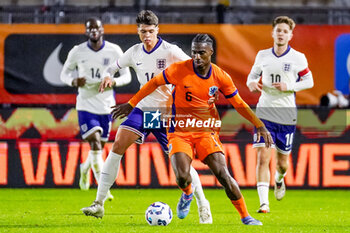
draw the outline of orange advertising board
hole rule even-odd
[[[61,104],[75,104],[75,93],[62,92],[58,87],[50,93],[35,91],[26,93],[16,90],[16,83],[12,84],[13,80],[9,80],[10,84],[6,85],[6,79],[20,79],[26,72],[21,73],[16,69],[16,63],[24,59],[26,65],[41,69],[41,65],[37,63],[35,59],[40,51],[47,49],[46,44],[53,41],[59,45],[61,39],[69,35],[82,35],[84,31],[83,25],[34,25],[25,24],[21,25],[0,25],[0,103]],[[216,47],[216,63],[230,74],[244,99],[250,104],[256,104],[258,96],[250,93],[245,85],[246,79],[258,51],[272,46],[271,25],[173,25],[160,25],[160,33],[168,35],[188,34],[191,38],[197,33],[208,33],[215,39]],[[297,25],[290,45],[295,49],[304,53],[308,60],[315,82],[314,88],[297,93],[297,104],[308,105],[318,105],[320,96],[335,89],[335,44],[338,37],[350,31],[350,26],[302,25]],[[122,46],[124,51],[128,48],[123,40],[118,42],[119,37],[125,35],[131,36],[136,44],[138,40],[135,25],[105,25],[106,38],[110,35],[117,35],[116,39],[112,41]],[[21,46],[21,41],[30,45],[45,35],[40,47],[32,49]],[[188,40],[179,39],[178,43],[179,47],[190,47]],[[124,92],[118,101],[127,101],[131,93]],[[19,38],[15,37],[26,35],[35,35],[34,39]],[[61,54],[63,62],[70,47],[66,49],[65,54]],[[20,84],[28,81],[33,75],[25,78]],[[17,65],[18,70],[24,65]],[[35,84],[43,85],[44,81]],[[14,65],[7,68],[7,64]],[[79,43],[74,41],[71,43]]]

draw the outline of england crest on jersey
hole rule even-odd
[[[156,62],[156,67],[161,70],[164,70],[166,67],[166,59],[157,59]]]
[[[284,72],[288,72],[291,71],[291,64],[289,63],[283,63],[283,70]]]
[[[218,91],[218,87],[217,86],[213,86],[209,88],[209,96],[214,96],[217,91]]]
[[[108,58],[104,58],[103,60],[103,64],[104,66],[108,66],[109,64],[110,59]]]

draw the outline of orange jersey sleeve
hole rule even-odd
[[[238,91],[230,76],[223,70],[216,66],[215,72],[218,74],[215,76],[217,80],[215,81],[219,84],[219,88],[226,98],[230,98],[234,96],[238,93]]]
[[[128,103],[133,107],[135,107],[137,104],[139,102],[145,97],[150,94],[158,88],[159,86],[167,84],[163,76],[165,71],[162,72],[148,82],[131,98]]]

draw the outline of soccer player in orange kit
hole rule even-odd
[[[220,90],[239,113],[252,123],[254,124],[257,129],[258,138],[263,137],[267,148],[272,144],[272,139],[263,122],[259,120],[250,108],[239,95],[237,90],[230,76],[224,71],[217,66],[211,63],[211,56],[213,53],[213,40],[206,34],[198,34],[192,41],[191,53],[192,59],[185,61],[175,63],[154,78],[141,88],[139,92],[127,103],[115,106],[112,114],[114,118],[123,117],[127,116],[136,104],[146,96],[151,93],[159,86],[167,84],[174,84],[173,94],[172,92],[173,100],[171,119],[165,122],[168,127],[169,153],[171,161],[176,177],[177,184],[184,192],[177,206],[177,214],[179,218],[185,218],[189,212],[193,194],[191,183],[190,167],[195,151],[198,157],[203,163],[207,164],[219,181],[223,186],[228,197],[239,213],[243,224],[248,225],[263,225],[260,221],[255,219],[249,215],[245,202],[238,185],[228,171],[222,146],[218,134],[221,124],[217,110],[214,104],[207,101],[212,97]]]

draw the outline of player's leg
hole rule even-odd
[[[210,209],[210,203],[205,197],[198,173],[197,172],[193,167],[192,164],[190,168],[190,173],[192,180],[192,186],[195,198],[196,198],[198,209],[200,223],[207,224],[211,224],[212,222],[212,217]],[[168,145],[167,134],[166,129],[162,127],[161,129],[157,130],[152,130],[152,132],[161,146],[164,152],[167,154],[169,153],[168,149]]]
[[[275,182],[274,193],[277,200],[280,200],[285,196],[286,190],[284,179],[285,176],[287,172],[288,164],[288,160],[289,154],[284,154],[280,152],[277,152],[276,167],[275,178]]]
[[[204,163],[206,163],[212,171],[222,186],[224,187],[226,194],[238,212],[239,212],[242,223],[246,225],[263,225],[260,221],[253,218],[249,215],[245,201],[243,196],[240,191],[239,187],[237,183],[230,174],[227,168],[225,157],[222,152],[216,152],[209,155],[204,159]]]
[[[135,133],[128,130],[122,129],[118,129],[116,137],[111,150],[103,166],[101,175],[98,183],[98,187],[97,191],[96,198],[92,205],[81,209],[85,215],[100,218],[102,218],[104,214],[104,209],[103,205],[109,191],[109,190],[115,181],[117,177],[120,165],[120,162],[127,148],[139,138],[139,135],[135,134]]]
[[[178,135],[175,133],[169,133],[168,137],[169,139],[169,143],[168,145],[171,163],[176,177],[176,181],[179,187],[183,192],[177,206],[177,216],[181,219],[185,218],[188,215],[193,197],[192,180],[190,172],[190,168],[192,160],[193,152],[193,146],[191,138],[184,135]]]
[[[86,139],[90,146],[90,150],[88,154],[88,157],[90,161],[91,167],[93,171],[94,176],[97,182],[99,179],[100,175],[103,164],[102,155],[102,149],[101,136],[101,132],[102,131],[98,130],[90,134]]]
[[[250,225],[262,225],[260,221],[256,220],[249,215],[244,199],[240,191],[239,187],[237,183],[230,174],[227,167],[222,145],[219,139],[219,135],[216,133],[204,133],[195,140],[195,148],[197,153],[197,157],[203,162],[207,164],[214,174],[218,180],[223,186],[225,190],[226,194],[239,213],[241,217],[243,224]]]
[[[270,174],[269,163],[270,165],[271,155],[271,151],[269,148],[263,147],[258,147],[257,150],[257,164],[256,171],[257,187],[258,197],[259,195],[260,206],[257,212],[260,213],[268,213],[270,212],[269,205],[269,200],[268,196],[269,192]]]
[[[91,169],[93,163],[97,163],[102,156],[101,137],[101,133],[103,130],[100,124],[99,119],[99,115],[94,114],[84,111],[78,111],[78,117],[82,138],[88,142],[90,146],[90,149],[88,153],[88,156],[85,162],[80,165],[80,178],[79,183],[81,190],[85,190],[89,189],[90,184],[90,180],[89,176],[90,172],[90,167]],[[92,170],[95,170],[94,166]]]
[[[190,205],[192,201],[193,197],[192,180],[190,173],[190,166],[192,159],[185,153],[181,152],[177,152],[171,156],[171,161],[174,172],[176,177],[176,181],[179,187],[183,192],[183,193],[178,203],[177,208],[177,216],[181,219],[185,218],[188,214],[190,209]]]
[[[253,147],[257,149],[257,163],[256,168],[257,190],[259,198],[260,206],[257,212],[260,213],[270,213],[269,202],[269,198],[268,198],[270,183],[270,166],[269,168],[271,157],[271,149],[265,147],[264,137],[261,137],[258,143],[257,140],[256,128],[255,127]],[[268,121],[262,120],[270,133],[274,141],[276,136],[276,128],[275,123]],[[272,147],[276,147],[273,144]]]
[[[103,205],[107,194],[110,188],[114,183],[117,177],[120,165],[120,162],[125,152],[129,147],[132,144],[140,138],[143,140],[144,134],[140,131],[143,124],[143,114],[141,110],[137,108],[133,108],[135,109],[130,113],[128,118],[119,126],[114,143],[113,142],[112,148],[103,166],[101,175],[98,186],[97,192],[96,199],[93,204],[89,207],[82,208],[82,210],[85,215],[97,217],[102,217],[104,213]]]
[[[194,195],[196,199],[198,208],[199,220],[201,224],[212,224],[213,220],[212,221],[212,216],[210,208],[210,204],[208,200],[205,197],[198,173],[197,172],[193,167],[191,164],[190,172],[192,180],[193,190],[194,188]]]
[[[290,153],[291,153],[293,141],[295,130],[295,125],[278,125],[279,129],[279,133],[277,134],[275,143],[276,143],[277,158],[276,159],[276,165],[275,182],[274,193],[277,200],[281,200],[285,195],[286,191],[286,187],[285,185],[284,178],[286,174],[288,166],[288,158]]]
[[[103,203],[108,191],[115,181],[117,177],[120,165],[120,162],[125,152],[129,147],[132,144],[141,136],[129,130],[123,128],[119,128],[117,132],[116,137],[108,156],[103,166],[101,176],[99,180],[98,191],[97,190],[96,200]]]

